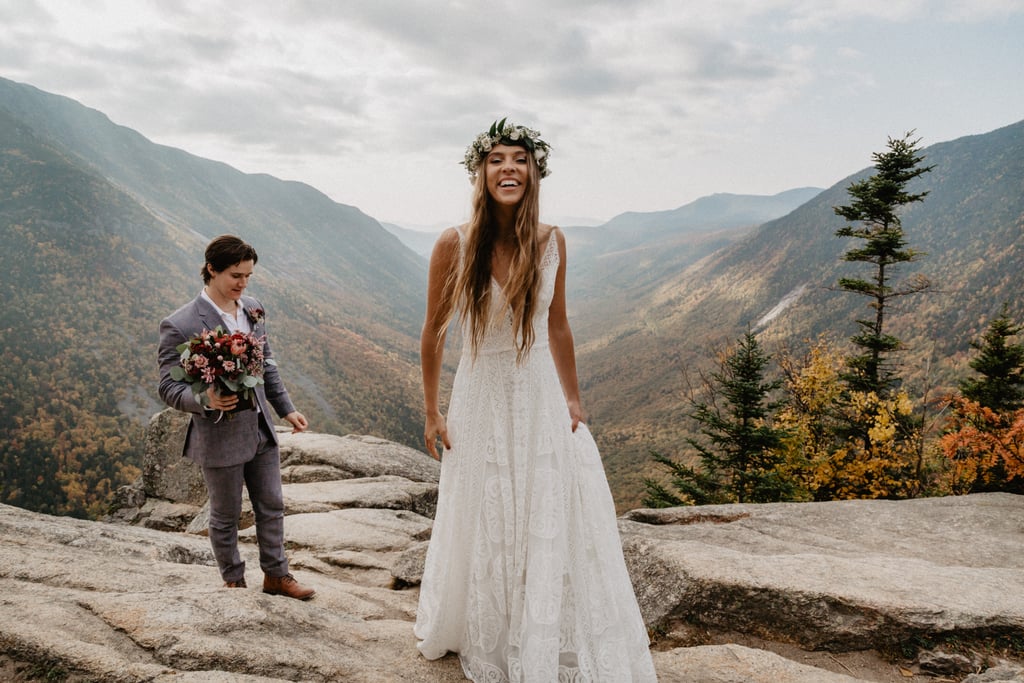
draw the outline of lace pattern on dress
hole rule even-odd
[[[487,332],[480,352],[474,360],[465,346],[453,386],[447,421],[453,448],[443,453],[437,512],[423,574],[415,631],[420,649],[429,659],[457,651],[466,677],[478,683],[645,683],[656,680],[646,632],[624,562],[613,503],[596,444],[585,424],[572,433],[571,420],[547,341],[547,321],[560,254],[553,234],[541,256],[542,280],[534,322],[537,341],[524,361],[517,364],[509,320],[497,321]]]
[[[551,234],[542,253],[540,264],[541,278],[533,319],[534,331],[534,342],[531,350],[548,348],[547,312],[553,297],[557,267],[559,263],[559,252],[554,234]],[[504,303],[504,291],[496,279],[492,278],[492,292],[491,307],[497,314],[491,316],[491,322],[481,343],[478,353],[490,353],[515,349],[511,333],[511,320],[510,313]],[[468,329],[464,326],[463,331],[463,354],[470,353]]]

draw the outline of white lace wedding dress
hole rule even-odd
[[[467,341],[455,379],[447,420],[452,449],[443,453],[438,506],[423,576],[415,631],[421,653],[432,659],[457,651],[466,677],[478,683],[621,683],[656,680],[646,633],[623,558],[613,503],[596,445],[585,424],[572,433],[569,413],[547,341],[547,310],[552,298],[559,255],[553,235],[542,256],[542,283],[534,323],[536,340],[527,358],[518,366],[508,317],[493,323],[474,361]],[[492,282],[494,298],[502,296],[497,282]]]

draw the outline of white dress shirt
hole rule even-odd
[[[236,302],[236,314],[226,312],[215,303],[204,288],[201,293],[202,298],[209,302],[219,313],[226,329],[230,333],[241,332],[244,334],[248,334],[252,332],[252,326],[247,314],[245,312],[241,301]]]

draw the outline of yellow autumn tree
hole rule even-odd
[[[777,415],[777,422],[789,435],[784,443],[787,474],[800,483],[807,500],[824,500],[866,498],[904,498],[916,492],[913,468],[920,436],[912,425],[913,403],[905,390],[894,391],[882,398],[874,392],[851,390],[842,380],[846,357],[827,340],[819,337],[803,359],[785,353],[779,360],[786,376],[787,405]]]
[[[913,403],[905,390],[900,389],[883,398],[872,392],[851,391],[841,407],[850,429],[843,433],[843,446],[836,451],[828,462],[815,473],[820,492],[827,492],[830,499],[877,498],[905,498],[916,494],[917,486],[914,471],[919,435],[917,427],[912,426]]]
[[[815,500],[814,492],[819,489],[816,472],[830,460],[836,448],[837,408],[842,389],[839,378],[844,362],[837,350],[823,338],[819,338],[809,349],[805,356],[799,357],[789,352],[780,353],[778,358],[784,377],[784,385],[787,401],[776,417],[777,424],[785,434],[781,447],[786,474],[799,485],[802,500]]]

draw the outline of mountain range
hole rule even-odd
[[[407,443],[418,442],[422,431],[419,409],[418,332],[423,316],[426,263],[359,209],[337,203],[308,185],[239,172],[229,166],[157,144],[72,100],[0,78],[0,369],[0,462],[4,502],[45,509],[60,487],[83,499],[73,504],[52,502],[55,511],[89,515],[119,475],[106,461],[137,462],[142,424],[161,407],[156,395],[156,345],[159,320],[200,292],[204,245],[217,234],[236,233],[253,243],[261,257],[249,291],[264,302],[281,369],[294,399],[318,431],[379,434]]]
[[[844,223],[832,208],[849,203],[848,185],[874,172],[869,168],[858,171],[783,216],[770,221],[680,271],[663,278],[648,293],[633,300],[627,316],[584,342],[578,354],[583,391],[605,444],[614,444],[615,460],[606,462],[610,477],[617,482],[618,500],[636,504],[642,491],[641,478],[650,471],[650,450],[681,457],[688,453],[680,444],[687,433],[683,373],[709,367],[716,352],[751,328],[770,352],[785,347],[796,350],[822,335],[840,345],[858,331],[854,320],[874,317],[864,298],[838,291],[837,278],[870,276],[861,265],[843,261],[841,255],[855,244],[834,234]],[[934,398],[955,389],[957,379],[970,375],[971,342],[977,340],[1005,301],[1014,320],[1024,321],[1024,158],[1024,121],[981,135],[975,135],[923,147],[924,163],[935,167],[907,187],[910,192],[927,192],[925,199],[900,213],[908,245],[921,253],[918,260],[893,269],[893,285],[920,273],[934,282],[931,292],[892,301],[886,330],[905,342],[899,360],[910,395]]]
[[[674,210],[645,213],[631,212],[620,214],[599,227],[565,227],[567,245],[571,251],[567,265],[567,297],[572,308],[574,331],[584,339],[602,336],[603,330],[631,324],[637,302],[643,301],[664,282],[674,277],[699,260],[745,236],[766,221],[785,215],[821,192],[821,188],[800,188],[769,196],[741,195],[722,193],[700,198]]]
[[[0,387],[0,502],[71,514],[95,514],[105,495],[138,464],[142,425],[157,410],[155,349],[159,319],[198,293],[203,246],[217,233],[238,233],[256,246],[261,256],[250,292],[264,302],[282,373],[294,399],[319,432],[377,434],[418,448],[422,426],[418,357],[428,254],[434,236],[387,225],[304,184],[251,173],[158,144],[65,97],[0,78]],[[584,400],[620,508],[636,506],[652,450],[681,455],[686,426],[682,370],[708,367],[713,351],[753,326],[768,345],[797,344],[823,333],[842,339],[851,335],[864,303],[835,291],[835,280],[855,267],[839,259],[848,244],[833,235],[841,223],[831,208],[846,202],[845,187],[871,170],[863,168],[829,189],[803,188],[768,197],[716,194],[667,212],[621,214],[600,227],[564,226],[570,248],[568,294]],[[1024,126],[1023,121],[992,132],[928,146],[923,152],[935,169],[919,181],[931,193],[902,216],[909,243],[927,254],[899,274],[927,273],[938,285],[935,292],[893,313],[893,331],[909,342],[904,362],[913,370],[929,365],[937,383],[949,386],[965,366],[970,344],[1005,300],[1019,319],[1024,198]],[[458,353],[450,353],[447,382]]]

